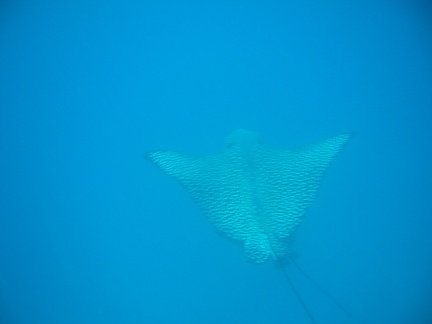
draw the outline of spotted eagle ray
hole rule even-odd
[[[155,151],[147,154],[148,158],[166,173],[179,181],[194,199],[202,211],[216,228],[226,236],[241,243],[248,260],[254,263],[262,263],[271,258],[279,265],[289,262],[296,264],[293,260],[290,248],[295,231],[315,197],[324,173],[335,157],[353,134],[347,133],[332,137],[307,146],[294,149],[284,149],[267,146],[261,142],[257,133],[239,129],[227,137],[225,150],[219,153],[199,156],[171,151]],[[281,267],[286,278],[312,323],[316,323],[311,313],[282,266]],[[312,282],[346,312],[344,308],[338,303],[314,281]],[[308,278],[312,280],[303,270],[299,268]]]

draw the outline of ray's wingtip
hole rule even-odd
[[[344,142],[343,144],[345,145],[346,144],[350,141],[356,136],[356,132],[354,131],[348,131],[343,133],[342,133],[334,137],[334,138],[338,138]]]

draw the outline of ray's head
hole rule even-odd
[[[249,131],[242,129],[238,129],[229,135],[226,140],[226,143],[228,147],[236,147],[244,149],[247,149],[255,147],[261,144],[261,141],[259,136],[258,133]]]

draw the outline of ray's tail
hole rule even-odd
[[[327,291],[316,281],[297,263],[292,258],[288,258],[289,263],[294,265],[302,275],[306,278],[324,295],[335,305],[353,321],[353,315]],[[286,264],[281,263],[276,259],[275,261],[276,267],[280,270],[287,281],[289,285],[302,307],[305,313],[309,319],[312,324],[317,324],[317,323],[308,306],[294,284],[289,275],[287,271]]]
[[[309,319],[311,323],[316,324],[318,324],[317,323],[314,318],[307,305],[298,291],[290,278],[287,272],[285,267],[279,267],[279,268],[283,274],[295,295],[298,300],[302,306],[302,307]]]
[[[327,291],[316,281],[298,264],[293,260],[291,259],[290,261],[303,275],[305,277],[321,291],[321,293],[325,295],[328,299],[332,301],[334,305],[335,305],[348,316],[348,317],[353,318],[352,314],[339,302]],[[284,276],[287,277],[287,275]],[[285,272],[287,271],[282,271]]]

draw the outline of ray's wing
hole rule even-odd
[[[267,235],[270,248],[270,253],[275,259],[283,258],[289,251],[290,237],[302,219],[307,209],[313,201],[325,171],[346,142],[351,138],[352,134],[343,134],[321,141],[312,145],[296,149],[284,149],[266,148],[266,152],[260,158],[261,162],[256,175],[258,186],[258,193],[260,210],[259,215],[263,230]]]
[[[253,190],[245,173],[245,168],[242,157],[230,151],[223,152],[218,154],[197,157],[181,153],[168,151],[149,152],[148,157],[166,173],[179,181],[191,195],[212,223],[223,233],[234,240],[245,241],[251,237],[259,236],[260,231],[256,213],[256,208],[253,198]]]
[[[270,256],[276,259],[282,258],[288,251],[288,239],[300,221],[307,207],[312,203],[323,174],[335,156],[349,139],[351,134],[343,134],[306,147],[293,150],[275,149],[258,143],[252,146],[248,145],[246,149],[240,145],[233,145],[217,155],[195,156],[169,151],[158,151],[149,153],[148,157],[166,173],[179,181],[193,197],[212,223],[227,236],[243,243],[247,257],[253,262],[258,263],[263,262]]]

